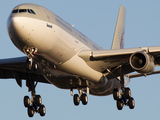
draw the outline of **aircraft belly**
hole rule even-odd
[[[78,82],[79,84],[79,79],[78,79],[74,76],[57,76],[59,77],[53,76],[48,76],[46,75],[44,76],[48,81],[49,82],[59,88],[64,89],[77,89],[79,87]],[[86,88],[87,85],[85,80],[82,80],[81,83],[80,87],[85,88]]]
[[[109,95],[113,93],[113,89],[118,88],[116,89],[120,89],[120,83],[115,77],[114,79],[108,80],[108,82],[104,85],[100,87],[96,88],[90,88],[89,90],[89,94],[99,96],[104,96]]]

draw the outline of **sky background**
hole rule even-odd
[[[8,35],[7,28],[7,20],[9,15],[13,8],[19,4],[24,3],[33,3],[38,4],[47,8],[67,22],[75,25],[74,27],[84,34],[89,38],[105,49],[110,49],[111,47],[113,36],[117,18],[120,5],[123,5],[126,9],[126,18],[125,41],[125,48],[141,47],[150,46],[160,46],[160,0],[99,0],[95,1],[91,0],[44,0],[5,0],[1,0],[0,5],[1,16],[0,19],[0,59],[24,56],[24,54],[17,49],[12,43]],[[116,105],[116,101],[114,101],[112,95],[103,97],[99,97],[88,95],[89,102],[87,106],[83,106],[81,103],[78,107],[73,105],[73,98],[70,94],[70,90],[63,90],[51,85],[39,83],[36,88],[37,94],[40,94],[42,97],[42,102],[46,108],[46,116],[41,118],[39,114],[35,114],[33,118],[29,118],[27,114],[27,110],[23,104],[23,97],[26,95],[32,96],[25,85],[25,81],[23,81],[23,87],[21,88],[17,85],[15,80],[11,79],[7,80],[3,79],[0,80],[0,120],[9,120],[13,119],[18,120],[29,120],[27,119],[39,120],[43,119],[48,120],[54,119],[55,120],[84,120],[82,119],[93,120],[127,119],[134,120],[158,120],[160,112],[160,91],[159,87],[160,83],[160,75],[158,74],[156,75],[150,76],[131,79],[131,81],[128,86],[130,87],[133,96],[135,100],[135,110],[130,110],[126,105],[122,111],[118,111]],[[79,93],[76,89],[73,93]]]

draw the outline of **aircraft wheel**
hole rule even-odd
[[[45,116],[46,110],[44,105],[41,105],[39,109],[39,112],[41,116]]]
[[[79,105],[79,101],[80,101],[78,93],[77,95],[76,93],[73,97],[74,104],[77,106]]]
[[[31,101],[28,96],[25,96],[24,99],[24,105],[25,107],[29,107],[31,103]]]
[[[122,100],[117,100],[117,108],[118,110],[122,110],[123,108],[123,104]]]
[[[81,96],[81,100],[83,105],[86,105],[88,101],[88,98],[86,94],[82,94]]]
[[[131,96],[131,92],[130,88],[125,88],[125,96],[128,100]]]
[[[40,95],[36,95],[34,99],[35,100],[35,104],[38,106],[40,106],[42,103],[42,99]]]
[[[28,115],[29,117],[33,117],[34,113],[35,113],[33,107],[31,106],[29,107],[28,108]]]
[[[134,109],[135,105],[135,102],[133,98],[130,98],[128,102],[128,104],[130,109]]]
[[[118,89],[114,89],[113,92],[113,96],[114,100],[118,100],[120,96],[120,91],[119,93]]]

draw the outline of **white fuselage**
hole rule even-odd
[[[11,15],[8,20],[8,29],[9,35],[12,41],[18,49],[25,53],[24,49],[31,47],[38,49],[37,54],[45,58],[46,60],[55,64],[58,71],[59,70],[69,74],[78,76],[83,78],[98,85],[98,83],[104,83],[101,87],[109,87],[101,93],[102,94],[108,90],[111,91],[104,94],[108,94],[112,93],[113,88],[115,87],[119,87],[119,83],[118,85],[115,79],[107,84],[107,80],[101,72],[95,70],[88,66],[86,62],[81,58],[77,55],[80,51],[85,50],[94,50],[103,49],[97,45],[81,33],[62,20],[62,19],[55,15],[45,8],[39,7],[40,8],[35,8],[35,12],[37,13],[35,16],[33,15],[29,16],[27,13],[23,13],[11,14]],[[36,15],[38,16],[38,11],[40,14],[44,13],[39,18],[35,18]],[[114,86],[114,82],[116,82],[116,86]],[[13,9],[20,9],[20,7],[16,8]],[[40,12],[40,10],[44,11],[46,12]],[[36,12],[36,9],[40,9],[38,10]],[[44,16],[44,18],[41,17]]]

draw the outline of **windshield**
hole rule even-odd
[[[13,13],[24,13],[24,12],[32,14],[37,14],[31,9],[16,9],[11,12]]]

